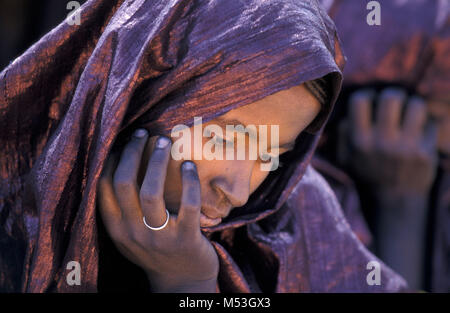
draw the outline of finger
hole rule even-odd
[[[406,93],[402,90],[397,88],[387,88],[381,93],[378,105],[377,115],[377,119],[376,126],[377,132],[381,139],[395,139],[399,134],[400,122],[402,105],[406,97]]]
[[[135,222],[141,219],[142,214],[140,211],[139,197],[137,181],[137,177],[141,161],[143,151],[145,147],[148,135],[147,131],[143,129],[138,129],[133,135],[131,140],[127,143],[122,152],[119,164],[114,174],[114,187],[119,205],[122,211],[124,219],[128,222]]]
[[[425,102],[421,98],[417,97],[412,97],[407,104],[404,122],[403,129],[404,136],[408,142],[415,142],[419,141],[423,132],[427,117],[427,111]]]
[[[352,94],[349,102],[350,106],[350,115],[351,135],[354,141],[358,146],[362,144],[368,144],[372,127],[371,118],[372,120],[372,111],[373,91],[368,89],[363,89],[365,90],[360,90]]]
[[[182,183],[183,188],[180,208],[177,220],[178,220],[178,225],[182,231],[191,234],[200,233],[200,222],[201,200],[201,190],[200,183],[196,167],[194,163],[190,161],[184,161],[181,167]]]
[[[372,105],[373,95],[373,91],[366,89],[353,93],[350,99],[350,117],[352,125],[354,131],[365,133],[369,132],[371,128]]]
[[[109,234],[113,237],[120,232],[121,226],[121,213],[120,208],[115,195],[113,187],[113,174],[117,163],[119,158],[116,153],[112,153],[108,158],[106,162],[104,167],[103,172],[99,180],[97,200],[98,202],[98,207],[104,224]]]
[[[139,188],[141,187],[146,174],[148,163],[153,152],[156,142],[156,140],[160,137],[158,136],[153,136],[148,139],[145,149],[144,148],[143,155],[141,161],[141,167],[140,167],[137,179],[138,186]]]
[[[171,143],[169,138],[163,137],[159,137],[156,143],[152,154],[149,161],[143,183],[141,187],[140,194],[141,207],[147,223],[148,224],[153,227],[157,227],[161,225],[165,222],[166,216],[164,200],[164,188],[168,165],[170,157]]]
[[[422,138],[421,151],[426,154],[428,155],[432,155],[436,153],[437,149],[438,129],[436,123],[433,121],[428,121],[430,122],[426,123],[424,134]]]

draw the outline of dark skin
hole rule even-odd
[[[378,232],[377,237],[380,257],[406,278],[410,286],[417,289],[421,287],[422,258],[423,258],[428,193],[434,180],[437,166],[437,136],[436,127],[430,122],[426,102],[418,96],[407,97],[406,92],[397,88],[387,88],[379,93],[377,110],[374,109],[374,92],[370,90],[359,90],[350,97],[350,116],[342,128],[342,137],[345,143],[341,146],[341,160],[350,167],[358,178],[371,186],[376,200]],[[375,119],[371,118],[375,113]]]
[[[261,159],[227,160],[214,160],[176,161],[171,158],[171,140],[165,137],[149,138],[146,130],[138,130],[119,156],[112,154],[108,159],[99,184],[98,203],[102,218],[109,234],[120,252],[132,262],[143,268],[147,275],[153,292],[215,292],[219,267],[218,257],[212,245],[201,231],[201,226],[210,226],[217,223],[217,218],[227,216],[232,208],[245,205],[249,196],[263,181],[270,172],[260,171]],[[279,138],[280,154],[288,151],[301,131],[308,126],[321,109],[319,103],[304,86],[300,85],[276,93],[249,105],[230,111],[209,123],[220,124],[221,120],[234,120],[239,118],[243,125],[279,125],[280,133]],[[171,212],[168,224],[164,229],[156,231],[148,229],[143,222],[143,216],[152,228],[162,225],[166,218],[165,208]]]

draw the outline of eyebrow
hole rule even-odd
[[[240,125],[244,126],[244,130],[246,127],[246,125],[239,120],[234,118],[232,119],[226,119],[220,116],[217,119],[217,121],[222,125],[220,126],[226,127],[226,125]],[[280,145],[278,146],[279,150],[280,148],[288,150],[293,150],[293,149],[295,145],[295,141],[289,141],[291,142],[287,142]],[[247,135],[249,134],[247,132],[243,132]],[[235,131],[239,132],[238,130]]]

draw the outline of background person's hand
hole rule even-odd
[[[427,194],[433,182],[437,166],[436,128],[427,118],[427,108],[425,103],[421,98],[414,96],[406,100],[406,94],[403,90],[395,88],[386,88],[379,94],[376,110],[376,119],[371,118],[374,110],[374,92],[370,90],[359,90],[351,95],[349,103],[350,115],[342,130],[341,138],[345,136],[344,144],[340,146],[341,161],[350,168],[354,174],[377,190],[389,190],[396,193],[414,193]],[[403,121],[402,116],[403,109],[405,111]]]
[[[167,227],[157,231],[147,228],[143,222],[143,216],[150,227],[157,227],[165,223],[166,215],[163,194],[167,168],[170,156],[171,144],[169,138],[159,137],[152,153],[141,185],[139,181],[139,172],[142,157],[148,138],[146,130],[138,130],[124,149],[116,169],[117,157],[112,153],[108,160],[99,183],[98,201],[103,221],[110,236],[121,253],[131,261],[144,269],[148,276],[152,291],[159,292],[215,292],[219,265],[218,257],[213,246],[202,234],[200,228],[201,193],[199,180],[195,164],[189,161],[183,163],[181,170],[183,189],[180,209],[177,216],[171,214]]]
[[[423,257],[425,249],[425,232],[427,213],[428,195],[436,173],[437,163],[436,128],[428,121],[426,107],[423,100],[415,96],[406,99],[406,93],[400,89],[389,88],[383,90],[378,97],[376,105],[374,92],[367,90],[359,90],[352,95],[349,102],[350,116],[348,122],[343,124],[341,138],[347,139],[347,143],[342,143],[340,155],[358,181],[367,184],[373,197],[376,223],[375,241],[378,255],[388,264],[405,277],[412,289],[421,289],[423,274]],[[372,118],[373,109],[376,108],[376,117]]]

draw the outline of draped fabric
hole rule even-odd
[[[351,178],[344,172],[340,169],[334,166],[326,160],[315,154],[311,162],[311,164],[326,180],[332,189],[336,196],[344,214],[353,231],[361,242],[367,247],[371,247],[373,240],[371,232],[361,209],[360,200],[355,184]]]
[[[283,166],[268,177],[243,207],[234,209],[223,222],[205,232],[212,242],[220,258],[219,291],[398,291],[406,286],[405,282],[367,251],[350,229],[331,190],[321,177],[308,165],[322,128],[341,88],[344,59],[333,22],[314,0],[297,1],[279,0],[272,1],[154,0],[90,0],[79,9],[81,25],[62,23],[41,39],[0,73],[0,176],[0,287],[2,291],[47,292],[95,292],[104,273],[101,260],[105,238],[99,235],[101,223],[96,214],[97,183],[108,154],[114,147],[120,147],[136,127],[146,127],[152,135],[166,134],[177,124],[192,125],[194,116],[201,116],[205,122],[230,110],[307,81],[324,78],[330,88],[329,101],[316,119],[297,139],[294,151],[283,158]],[[369,285],[366,280],[368,262],[374,260],[381,263],[381,285]],[[67,265],[72,260],[81,264],[81,285],[67,285]],[[116,259],[103,259],[114,268]]]

